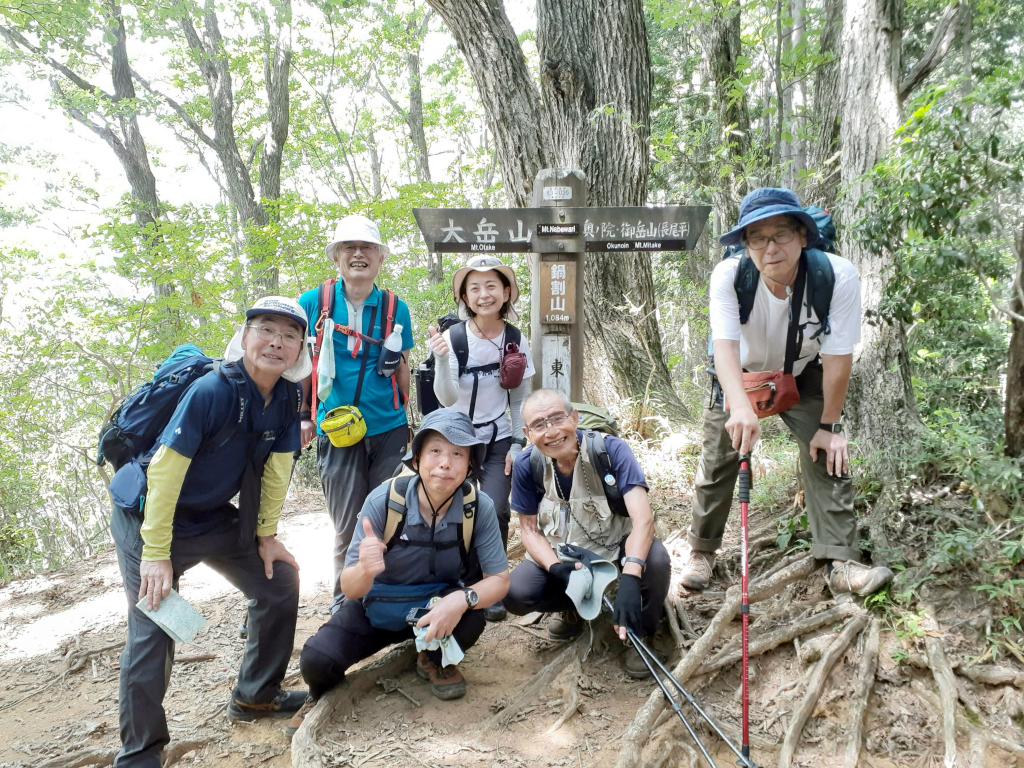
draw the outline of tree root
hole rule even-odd
[[[696,638],[697,634],[694,630],[690,621],[682,600],[676,592],[672,590],[667,599],[679,620],[680,626],[683,632],[691,638]]]
[[[675,609],[668,597],[664,602],[664,610],[672,636],[678,649],[682,650],[686,648],[687,641],[681,629]]]
[[[33,768],[83,768],[87,766],[112,766],[117,753],[118,749],[89,748],[75,751],[58,757],[54,757],[36,764]]]
[[[503,709],[480,726],[481,731],[492,732],[506,726],[516,714],[539,694],[542,689],[551,684],[559,675],[571,659],[581,664],[588,654],[593,641],[593,631],[584,631],[580,636],[533,676]],[[582,674],[581,667],[578,674]]]
[[[0,712],[12,708],[33,697],[44,690],[52,684],[65,678],[69,675],[82,669],[90,658],[100,654],[124,647],[124,640],[99,648],[83,650],[77,649],[69,652],[64,661],[65,667],[64,671],[52,677],[20,698],[0,705]]]
[[[416,654],[414,641],[409,640],[393,648],[377,661],[346,675],[344,682],[323,696],[305,718],[303,723],[293,737],[291,746],[292,764],[295,768],[324,768],[328,765],[321,753],[318,744],[329,725],[352,708],[364,694],[374,689],[378,678],[396,678],[411,665]]]
[[[785,737],[778,761],[778,768],[791,768],[795,752],[804,727],[812,714],[821,695],[832,668],[845,652],[848,646],[867,623],[868,619],[865,613],[852,617],[842,631],[833,641],[812,674],[802,701],[794,713]]]
[[[957,674],[963,676],[976,683],[994,686],[1012,685],[1017,688],[1024,689],[1024,674],[1009,667],[1002,667],[983,665],[969,667],[959,666],[956,670]]]
[[[924,640],[929,665],[939,690],[942,716],[942,730],[945,748],[944,768],[954,768],[957,758],[956,730],[955,719],[958,694],[956,683],[953,673],[942,647],[942,642],[934,608],[925,604],[922,626],[926,633]]]
[[[1024,747],[998,735],[983,726],[976,726],[966,716],[959,712],[955,712],[955,720],[957,730],[970,738],[982,740],[986,746],[991,745],[1015,754],[1024,755]],[[923,681],[915,679],[911,681],[911,687],[925,703],[936,709],[940,708],[940,698],[932,691],[928,689]]]
[[[877,669],[880,638],[880,620],[872,619],[862,657],[854,692],[850,705],[849,733],[844,758],[844,768],[857,768],[860,758],[863,736],[863,730],[870,694],[872,690]]]
[[[739,587],[733,587],[728,590],[724,604],[709,624],[704,633],[694,644],[672,671],[673,676],[684,685],[702,663],[718,641],[723,632],[739,612],[741,595]],[[642,750],[652,732],[653,726],[666,704],[662,691],[658,688],[652,692],[622,736],[622,744],[615,768],[635,768],[640,764]],[[750,602],[765,600],[781,592],[787,584],[810,575],[817,567],[814,558],[808,556],[767,579],[759,580],[752,585],[749,591]]]
[[[570,681],[570,691],[568,703],[557,721],[547,730],[546,734],[551,734],[555,732],[576,714],[580,705],[580,682],[583,675],[581,655],[577,653],[573,663],[573,668]]]
[[[859,610],[854,603],[845,603],[817,614],[781,627],[753,641],[749,646],[748,653],[750,657],[758,656],[774,649],[803,635],[821,628],[833,625]],[[742,650],[737,648],[722,654],[700,668],[695,674],[702,675],[721,669],[739,661],[742,656]]]

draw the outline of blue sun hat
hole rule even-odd
[[[796,195],[790,189],[763,187],[748,193],[741,202],[738,225],[720,237],[719,242],[724,246],[740,245],[747,225],[778,215],[790,215],[797,219],[807,227],[807,248],[816,247],[821,239],[817,224],[812,216],[802,208]]]

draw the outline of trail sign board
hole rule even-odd
[[[552,207],[512,209],[464,208],[442,209],[416,208],[414,215],[428,247],[433,252],[485,253],[490,252],[554,252],[573,249],[558,246],[559,238],[584,236],[587,252],[693,250],[702,231],[711,206],[665,206],[660,207],[613,207],[591,208]]]
[[[435,253],[533,253],[531,264],[531,323],[530,346],[537,375],[533,379],[533,387],[551,387],[578,401],[583,399],[583,357],[584,266],[587,252],[602,253],[693,250],[710,214],[711,206],[613,207],[579,207],[587,201],[587,183],[583,171],[571,169],[542,169],[534,180],[533,207],[514,209],[478,208],[414,209],[414,215],[429,250]]]

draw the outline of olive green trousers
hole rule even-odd
[[[860,560],[851,476],[833,477],[826,472],[826,452],[819,449],[817,462],[811,460],[809,444],[818,429],[823,409],[822,370],[817,366],[810,366],[796,379],[801,401],[780,415],[799,445],[799,473],[805,496],[806,511],[812,538],[811,554],[818,559]],[[731,415],[724,410],[719,394],[710,396],[704,414],[702,451],[697,470],[692,505],[692,518],[688,539],[692,549],[713,552],[720,546],[730,511],[739,470],[739,457],[724,426]]]

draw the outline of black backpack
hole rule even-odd
[[[428,352],[426,360],[419,365],[416,371],[417,399],[418,408],[422,416],[439,409],[441,406],[435,395],[433,387],[435,376],[435,359],[432,352]],[[449,313],[438,319],[437,324],[438,331],[442,333],[461,321],[456,313]]]
[[[600,478],[607,501],[612,512],[618,516],[629,517],[621,490],[617,484],[605,443],[605,433],[589,429],[583,431],[588,454]],[[534,446],[531,452],[530,461],[531,473],[536,486],[544,490],[544,475],[547,458]]]

